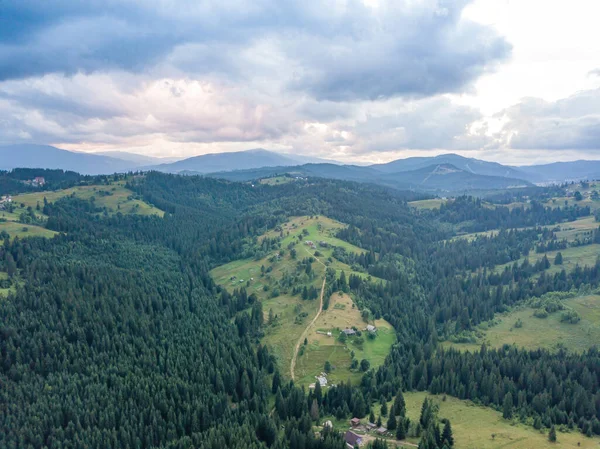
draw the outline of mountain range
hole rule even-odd
[[[180,160],[155,158],[119,151],[92,154],[64,150],[50,146],[21,144],[0,147],[0,169],[7,170],[19,167],[38,168],[56,168],[75,171],[84,174],[106,174],[118,172],[155,170],[164,172],[194,175],[206,175],[233,180],[248,181],[278,174],[290,173],[298,176],[321,177],[379,184],[399,189],[408,189],[440,193],[464,191],[501,189],[530,186],[535,184],[600,178],[600,161],[578,161],[516,167],[450,154],[428,157],[415,157],[397,160],[387,163],[367,166],[345,165],[335,161],[278,153],[262,149],[258,149],[236,152],[208,154]]]

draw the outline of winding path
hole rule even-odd
[[[316,315],[311,322],[310,322],[301,335],[296,345],[294,350],[294,354],[291,361],[290,368],[290,375],[292,380],[295,380],[295,368],[297,360],[299,349],[309,330],[315,323],[319,317],[322,312],[323,308],[323,302],[325,290],[326,282],[326,273],[324,273],[323,281],[320,296],[320,300],[319,309]],[[325,269],[326,265],[318,258],[311,254]],[[307,248],[304,249],[310,254]]]

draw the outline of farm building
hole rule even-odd
[[[348,336],[355,335],[356,333],[356,331],[355,330],[350,328],[347,328],[342,330],[342,332]]]
[[[356,427],[360,425],[360,419],[355,417],[350,420],[350,423],[352,427]]]
[[[367,331],[372,333],[377,331],[377,328],[375,326],[371,325],[367,325],[366,329]]]
[[[346,444],[346,445],[349,449],[353,449],[356,446],[360,446],[363,444],[363,440],[362,436],[358,435],[351,431],[347,431],[344,437]]]
[[[382,426],[383,427],[379,427],[376,431],[379,435],[385,435],[383,434],[387,433],[387,428],[386,428]]]

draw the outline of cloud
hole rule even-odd
[[[475,80],[509,55],[511,47],[491,30],[462,18],[462,12],[468,1],[432,0],[380,0],[376,7],[369,7],[359,0],[327,0],[319,3],[288,0],[224,1],[163,0],[159,2],[143,2],[124,0],[91,0],[86,2],[21,0],[3,5],[3,24],[7,25],[0,33],[0,80],[16,79],[55,73],[67,74],[121,71],[144,73],[154,69],[182,71],[189,76],[213,74],[231,80],[252,79],[257,72],[275,73],[285,78],[277,81],[321,100],[341,101],[370,100],[400,96],[427,96],[466,89]],[[260,57],[255,50],[269,47],[269,53]]]
[[[514,149],[533,150],[537,149],[554,150],[600,150],[600,89],[593,89],[579,92],[571,96],[554,102],[550,102],[535,98],[526,98],[516,105],[504,111],[500,114],[505,123],[500,133],[496,136],[501,145]]]

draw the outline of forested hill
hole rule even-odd
[[[4,232],[0,258],[0,304],[0,448],[238,448],[345,449],[341,428],[347,431],[349,418],[387,420],[387,441],[407,440],[428,449],[454,447],[450,422],[437,416],[437,409],[425,402],[419,419],[409,419],[402,395],[417,391],[445,394],[502,411],[506,418],[547,431],[580,432],[591,437],[600,434],[600,356],[595,348],[580,352],[505,347],[466,352],[442,345],[471,335],[479,325],[516,306],[533,300],[550,313],[563,309],[556,297],[600,287],[600,263],[551,270],[547,256],[531,264],[524,256],[569,242],[558,240],[555,230],[545,228],[590,212],[578,207],[488,207],[467,196],[434,211],[419,211],[406,204],[414,195],[371,185],[324,179],[275,186],[243,184],[208,178],[153,173],[126,177],[127,188],[164,212],[165,216],[107,213],[92,200],[69,196],[39,205],[47,228],[60,233],[53,238],[14,238]],[[230,293],[215,284],[209,270],[224,263],[257,255],[262,243],[257,238],[293,217],[323,215],[347,224],[335,237],[365,249],[365,255],[335,251],[334,256],[361,275],[328,274],[327,293],[347,292],[364,314],[389,321],[399,337],[382,366],[365,370],[360,383],[306,391],[288,380],[271,347],[264,346],[265,312],[260,301],[242,286]],[[498,233],[467,239],[452,239],[461,225],[484,220],[486,230],[499,224]],[[600,243],[600,233],[593,230],[581,247]],[[336,421],[333,432],[322,426],[324,420]]]

